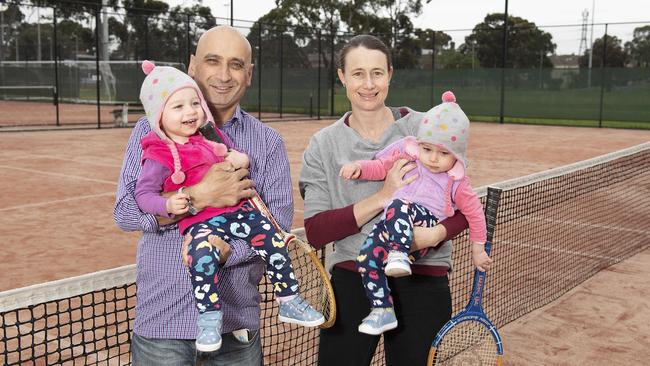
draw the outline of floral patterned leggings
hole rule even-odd
[[[392,307],[393,302],[384,269],[389,251],[399,251],[409,255],[412,261],[416,260],[427,254],[428,248],[409,254],[413,238],[413,226],[432,227],[438,223],[438,219],[425,207],[419,204],[400,199],[396,199],[386,208],[384,216],[380,221],[376,223],[363,245],[357,258],[357,263],[367,297],[371,303],[371,307],[383,308]]]
[[[218,281],[217,271],[221,255],[218,249],[209,244],[208,235],[216,235],[228,243],[233,239],[241,239],[249,242],[255,252],[265,261],[267,269],[267,275],[274,287],[275,296],[288,296],[297,294],[299,286],[294,273],[283,236],[276,229],[257,209],[247,202],[239,210],[222,214],[203,222],[191,226],[188,232],[192,238],[188,248],[188,269],[192,283],[197,307],[200,313],[221,309],[221,303],[216,290],[216,285]]]

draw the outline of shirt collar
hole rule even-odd
[[[223,127],[228,127],[236,125],[238,121],[239,122],[243,121],[243,116],[241,108],[239,104],[236,107],[235,111],[232,118],[224,123]]]

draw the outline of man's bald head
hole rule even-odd
[[[196,53],[191,58],[188,70],[188,74],[195,79],[202,91],[217,123],[223,123],[232,117],[246,90],[251,83],[253,67],[251,62],[252,54],[251,45],[243,35],[233,27],[222,25],[210,29],[201,36],[197,45]]]
[[[233,27],[226,25],[219,25],[210,29],[201,35],[197,44],[196,52],[196,56],[202,55],[208,52],[212,48],[211,46],[216,42],[227,43],[230,47],[239,48],[243,51],[242,56],[245,56],[245,60],[248,64],[252,64],[252,49],[250,44],[246,37],[245,37]]]

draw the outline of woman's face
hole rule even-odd
[[[371,50],[364,47],[357,47],[350,50],[345,57],[345,70],[338,69],[338,76],[346,88],[346,94],[351,104],[353,110],[358,109],[370,111],[377,110],[385,106],[385,100],[387,96],[389,83],[392,75],[392,69],[388,68],[386,55],[380,51],[376,50]]]

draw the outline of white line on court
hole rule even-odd
[[[46,172],[33,169],[19,168],[11,166],[4,165],[0,165],[0,168],[17,170],[20,171],[39,174],[45,175],[56,176],[64,178],[69,178],[89,181],[99,183],[109,184],[113,185],[117,185],[117,181],[110,181],[98,179],[84,177],[80,176],[65,174],[58,173]]]
[[[121,164],[116,164],[100,163],[93,161],[78,159],[60,157],[48,155],[34,154],[18,154],[14,156],[7,156],[15,160],[35,158],[40,159],[48,159],[66,161],[91,165],[111,167],[121,168]]]
[[[566,254],[583,257],[596,259],[614,260],[619,260],[620,258],[599,255],[595,255],[581,252],[574,251],[541,246],[533,244],[526,244],[518,242],[502,240],[498,240],[498,244],[508,244],[517,246],[530,248],[538,250],[548,251],[557,253]]]
[[[64,199],[48,201],[41,202],[29,204],[0,208],[0,212],[5,211],[9,211],[28,208],[38,207],[61,203],[81,200],[100,197],[110,196],[114,196],[116,192],[104,192],[106,193],[94,194],[96,195],[77,196],[73,197]]]
[[[518,218],[519,220],[536,221],[542,221],[555,224],[561,224],[579,226],[591,228],[604,229],[617,231],[628,232],[650,235],[650,231],[646,230],[642,230],[627,228],[620,227],[607,225],[602,225],[587,223],[576,221],[571,221],[557,220],[546,218],[541,218],[536,216],[529,215]]]

